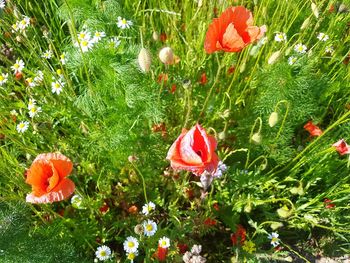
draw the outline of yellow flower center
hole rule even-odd
[[[88,47],[88,42],[87,41],[83,41],[81,42],[82,46],[86,47],[87,45]]]
[[[129,253],[128,255],[128,259],[132,260],[135,259],[135,254],[133,253]]]
[[[146,227],[147,232],[148,231],[152,231],[153,230],[153,226],[150,224],[149,223]]]
[[[0,76],[0,81],[4,81],[2,80],[6,79],[2,76]]]
[[[55,83],[54,87],[57,89],[61,88],[60,87],[60,84],[59,83]]]
[[[83,39],[84,37],[85,39],[85,33],[80,33],[79,36],[79,38]]]
[[[126,19],[122,19],[121,23],[122,21],[122,24],[126,25],[124,24],[128,24],[127,23]]]
[[[33,109],[32,107],[30,111],[33,113],[37,112],[36,111],[36,108],[34,106]]]
[[[26,21],[24,20],[23,19],[20,23],[23,25],[26,25]]]
[[[134,242],[129,241],[128,243],[128,247],[131,248],[133,248],[135,246]]]
[[[108,256],[107,255],[106,251],[101,251],[100,254],[102,257]]]
[[[28,78],[25,80],[29,83],[32,83],[33,81],[33,79],[32,78]]]
[[[61,69],[57,69],[56,73],[59,75],[63,74],[62,73],[62,70]]]
[[[65,55],[63,54],[59,57],[62,59],[66,58],[65,57]]]
[[[167,243],[164,239],[161,243],[162,246],[166,246],[167,244]]]
[[[14,63],[14,68],[17,69],[21,66],[20,65],[16,63],[15,65]]]
[[[25,127],[25,124],[24,123],[20,123],[19,126],[20,130],[21,129]]]

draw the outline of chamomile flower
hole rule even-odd
[[[28,110],[30,110],[34,107],[36,106],[36,100],[31,98],[30,97],[28,104]]]
[[[42,55],[43,58],[47,59],[51,59],[53,55],[53,54],[51,50],[46,50]]]
[[[320,41],[326,42],[329,38],[329,36],[324,33],[320,32],[317,37]]]
[[[138,256],[138,251],[133,251],[135,252],[131,252],[127,253],[127,259],[130,260],[131,263],[133,263],[136,256]]]
[[[163,248],[169,248],[170,246],[170,239],[164,236],[165,237],[160,238],[158,242],[159,246]]]
[[[16,129],[18,133],[23,133],[27,130],[29,126],[29,122],[27,121],[23,121],[21,122],[17,125]]]
[[[6,4],[4,0],[0,0],[0,9],[6,8],[5,7]]]
[[[142,207],[142,212],[144,215],[148,215],[151,211],[155,210],[155,204],[152,202],[150,202],[146,204]]]
[[[10,111],[10,114],[13,116],[18,116],[18,115],[17,111],[13,109],[13,110]]]
[[[102,38],[106,36],[105,32],[102,32],[96,31],[94,34],[92,41],[95,43],[99,42]]]
[[[334,49],[333,46],[329,45],[330,46],[326,46],[325,51],[325,53],[327,53],[331,55],[334,53]]]
[[[133,25],[132,21],[128,20],[124,19],[126,18],[121,18],[119,15],[117,18],[117,24],[118,28],[124,29],[128,29],[129,28]]]
[[[148,220],[143,222],[144,231],[144,235],[149,237],[152,236],[156,233],[157,229],[157,224],[155,222],[151,220]]]
[[[79,44],[83,53],[88,52],[93,46],[94,42],[92,40],[88,40],[84,39],[82,40],[80,40]]]
[[[6,73],[2,73],[0,76],[0,86],[4,86],[2,85],[5,84],[8,80],[8,74]]]
[[[83,40],[85,40],[89,41],[91,37],[90,34],[90,32],[86,31],[80,31],[82,32],[78,33],[78,38],[79,42]]]
[[[30,18],[26,16],[25,15],[21,21],[19,21],[18,26],[21,30],[25,30],[30,24]]]
[[[66,61],[66,53],[62,53],[60,56],[60,61],[62,65],[65,65]]]
[[[111,48],[117,48],[120,44],[121,42],[118,37],[113,37],[115,38],[111,38],[109,43]]]
[[[34,82],[37,83],[41,83],[44,79],[44,75],[42,71],[40,70],[38,70],[35,77],[34,78]]]
[[[275,247],[279,245],[279,234],[275,232],[270,233],[272,234],[268,234],[268,237],[271,241],[271,245],[273,245]]]
[[[12,29],[12,31],[13,33],[18,31],[20,28],[19,29],[19,24],[17,21],[14,25],[13,23],[11,27]]]
[[[103,245],[99,247],[98,246],[96,253],[95,251],[96,258],[97,258],[101,261],[103,261],[108,260],[111,256],[111,249],[107,246]]]
[[[276,42],[283,42],[287,41],[287,37],[285,33],[281,32],[277,33],[276,32],[274,39]]]
[[[300,43],[296,45],[295,44],[294,50],[298,53],[302,54],[306,53],[307,49],[306,45],[304,45]]]
[[[289,65],[293,65],[297,60],[298,59],[294,56],[292,56],[288,58],[288,63]]]
[[[36,85],[36,83],[32,77],[28,77],[30,78],[26,78],[25,81],[29,87],[35,87]]]
[[[11,69],[14,71],[14,74],[21,73],[24,68],[25,64],[22,59],[17,59],[14,65],[12,67],[11,65]]]
[[[65,83],[59,80],[57,81],[55,81],[51,83],[52,93],[56,93],[58,95],[61,93],[65,84]]]
[[[136,252],[138,248],[139,244],[139,243],[135,237],[130,236],[124,241],[123,245],[124,249],[127,253]]]
[[[42,107],[37,107],[36,106],[32,107],[29,111],[29,116],[32,118],[36,116],[36,115],[42,111],[41,108]]]

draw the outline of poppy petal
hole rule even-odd
[[[44,159],[49,161],[53,164],[59,175],[61,179],[67,176],[71,173],[73,168],[73,164],[70,159],[63,155],[59,153],[48,153],[46,154],[40,154],[36,159],[41,158],[39,159]]]
[[[27,173],[26,183],[31,185],[32,187],[33,193],[37,196],[39,196],[45,193],[48,186],[49,185],[48,180],[53,174],[52,166],[45,160],[35,160],[31,166]]]
[[[237,32],[234,25],[231,23],[227,28],[225,33],[224,33],[222,42],[225,51],[235,52],[239,51],[244,48],[245,44],[245,43],[242,38]]]
[[[195,152],[193,148],[192,148],[195,142],[194,138],[194,134],[196,129],[196,126],[189,131],[188,131],[182,139],[180,143],[179,150],[181,158],[183,161],[191,165],[198,165],[202,164],[202,160],[200,156],[201,152]]]

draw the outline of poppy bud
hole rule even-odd
[[[283,206],[282,208],[277,209],[277,211],[278,215],[282,218],[287,218],[291,216],[292,212],[293,211],[289,210],[287,206]]]
[[[225,140],[226,138],[226,133],[223,131],[218,134],[218,139],[221,140]]]
[[[279,57],[281,53],[280,51],[277,51],[275,52],[270,56],[268,60],[268,64],[274,64],[277,60]]]
[[[16,80],[18,80],[22,79],[23,75],[21,72],[17,72],[15,75]]]
[[[272,222],[270,226],[272,230],[275,230],[281,227],[283,227],[283,223],[279,222]]]
[[[150,70],[151,62],[151,58],[150,54],[148,50],[144,48],[142,48],[138,56],[138,63],[142,71],[146,73],[147,72]]]
[[[254,143],[259,144],[261,143],[262,138],[260,133],[254,133],[251,138],[251,139]]]
[[[319,16],[319,12],[317,7],[316,4],[312,2],[311,4],[311,8],[313,13],[316,18],[320,17]]]
[[[278,120],[278,113],[276,112],[272,112],[269,118],[268,122],[270,127],[273,127],[277,124]]]
[[[169,47],[164,47],[159,53],[159,57],[162,63],[167,64],[165,65],[173,64],[174,60],[174,54],[171,48]]]
[[[308,17],[308,18],[304,20],[303,24],[301,25],[300,30],[303,30],[309,26],[310,22],[310,17]]]
[[[154,41],[158,41],[159,40],[159,36],[157,32],[155,30],[152,35],[152,37]]]

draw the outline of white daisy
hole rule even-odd
[[[90,32],[85,31],[81,31],[78,35],[78,40],[80,41],[85,40],[89,41],[91,37],[90,36]]]
[[[277,33],[276,32],[274,39],[276,42],[282,42],[287,41],[287,37],[285,33],[281,32]]]
[[[268,237],[271,241],[271,245],[273,245],[275,247],[279,245],[279,234],[275,232],[270,233],[272,234],[268,234]]]
[[[144,221],[143,224],[144,231],[144,235],[149,237],[154,235],[156,233],[157,229],[157,225],[154,221],[150,220],[146,220],[148,221]]]
[[[288,63],[289,65],[293,65],[297,60],[298,59],[294,56],[292,56],[288,58]]]
[[[66,53],[62,53],[60,56],[60,61],[62,65],[65,65],[66,61]]]
[[[191,253],[195,255],[199,255],[201,253],[202,247],[201,245],[196,245],[195,243],[191,249]]]
[[[4,0],[0,0],[0,7],[1,9],[5,8],[6,3],[5,2]]]
[[[127,253],[127,259],[129,259],[131,263],[133,263],[136,256],[138,256],[138,251],[133,251],[135,252],[131,252]]]
[[[34,106],[30,109],[29,110],[29,116],[32,118],[36,116],[39,112],[42,112],[41,107],[38,107]]]
[[[93,46],[94,42],[92,40],[88,40],[84,39],[82,40],[80,40],[79,44],[83,53],[88,52]]]
[[[56,93],[58,95],[61,93],[65,84],[65,83],[58,80],[59,81],[55,81],[51,83],[52,91],[52,93]]]
[[[296,45],[295,44],[294,50],[298,53],[302,54],[306,53],[307,49],[308,48],[304,45],[300,43]]]
[[[16,129],[18,133],[23,133],[27,130],[29,126],[29,122],[27,121],[22,122],[24,121],[20,122],[17,126]]]
[[[28,104],[28,110],[29,110],[36,106],[36,100],[31,98],[30,97]]]
[[[8,80],[8,74],[6,73],[2,73],[0,76],[0,86],[1,86],[7,82]]]
[[[14,74],[21,73],[24,68],[25,64],[22,59],[17,59],[14,65],[12,67],[11,65],[11,69],[14,71]]]
[[[30,24],[30,18],[26,16],[25,15],[21,21],[19,21],[18,26],[21,30],[25,30]]]
[[[96,257],[101,261],[103,261],[108,260],[111,256],[111,249],[107,246],[103,245],[99,247],[98,247],[96,252],[95,253]]]
[[[331,54],[331,56],[334,52],[334,49],[332,45],[330,45],[325,48],[325,53]]]
[[[122,29],[126,29],[130,28],[133,24],[132,21],[128,20],[124,19],[126,18],[120,18],[122,17],[118,16],[117,21],[117,26]]]
[[[18,116],[18,114],[16,110],[11,110],[10,113],[12,116]]]
[[[139,243],[135,237],[130,236],[124,241],[123,245],[124,249],[127,253],[136,252],[138,248],[139,244]]]
[[[53,54],[51,50],[46,50],[42,55],[43,58],[50,59],[52,58]]]
[[[35,87],[37,85],[33,78],[31,77],[27,78],[26,77],[25,81],[29,87]]]
[[[111,38],[109,43],[111,48],[117,48],[120,44],[121,42],[118,37],[113,37],[115,38]]]
[[[14,23],[16,24],[12,24],[11,29],[12,27],[12,31],[13,33],[18,31],[20,29],[19,26],[19,22]]]
[[[329,36],[324,33],[322,33],[322,32],[318,34],[317,38],[321,41],[326,42],[329,38]]]
[[[71,203],[73,207],[78,208],[78,209],[81,208],[82,203],[82,199],[83,200],[81,196],[77,195],[74,195],[71,199]]]
[[[42,71],[40,70],[38,70],[35,77],[34,76],[34,81],[37,85],[37,83],[41,83],[44,79],[44,75]]]
[[[169,248],[170,246],[170,239],[164,236],[165,237],[160,238],[158,242],[159,246],[163,248]]]
[[[102,38],[106,36],[105,32],[102,32],[96,31],[94,34],[92,41],[95,43],[99,42]]]
[[[149,203],[144,205],[142,208],[142,212],[144,215],[148,215],[151,211],[155,210],[155,204],[153,202],[149,202]]]

